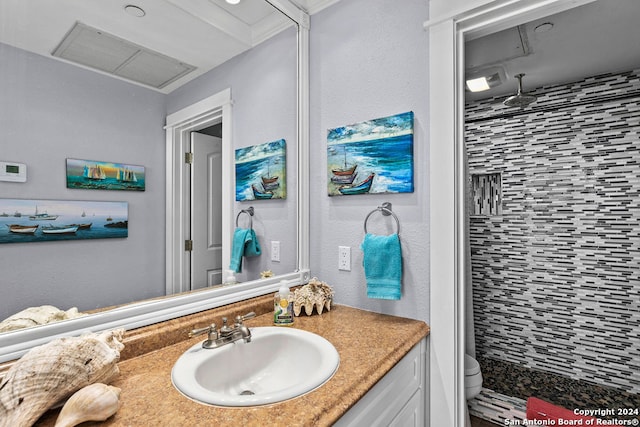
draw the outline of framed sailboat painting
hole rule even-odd
[[[145,170],[144,166],[97,161],[74,159],[67,158],[66,161],[66,174],[67,188],[82,189],[116,190],[145,191]]]
[[[72,201],[66,200],[0,199],[0,243],[14,243],[69,240],[118,238],[128,238],[128,202],[100,201]]]
[[[413,165],[413,111],[362,122],[327,130],[328,196],[382,193],[410,193],[414,191]]]
[[[236,201],[277,199],[286,199],[286,143],[284,139],[275,141],[255,145],[235,150]]]

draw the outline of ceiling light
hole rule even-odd
[[[235,5],[240,3],[240,0],[224,0],[229,4]]]
[[[538,33],[542,33],[550,31],[554,26],[554,24],[549,22],[546,22],[539,25],[534,28],[534,32]]]
[[[147,14],[146,13],[143,9],[137,6],[133,5],[125,5],[124,10],[129,14],[136,17],[143,17]]]
[[[478,92],[488,90],[490,89],[490,87],[486,77],[483,76],[478,78],[467,80],[466,83],[467,88],[472,92]]]
[[[505,75],[503,67],[492,67],[480,70],[468,71],[466,77],[466,86],[469,91],[474,92],[479,92],[488,90],[501,84],[505,81]]]

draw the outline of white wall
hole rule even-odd
[[[228,61],[215,69],[169,94],[167,101],[167,110],[169,114],[230,87],[233,104],[232,140],[235,148],[240,148],[285,139],[287,147],[287,199],[235,202],[234,218],[240,210],[253,206],[255,210],[253,225],[261,245],[262,256],[243,259],[243,272],[236,275],[239,281],[258,279],[260,272],[269,269],[278,274],[294,271],[297,265],[296,205],[297,192],[296,77],[297,68],[296,29],[292,27],[248,51]],[[271,240],[280,241],[281,262],[271,262]],[[240,226],[247,224],[245,214],[240,219]]]
[[[0,244],[0,319],[28,306],[50,304],[65,308],[76,306],[83,310],[157,296],[164,293],[164,255],[161,249],[164,244],[164,117],[164,95],[130,84],[4,45],[0,45],[0,159],[25,163],[28,168],[28,181],[24,183],[0,182],[0,198],[112,201],[125,201],[129,203],[129,237],[125,239],[84,240],[30,243]],[[66,158],[95,160],[142,165],[146,167],[146,192],[66,189]]]
[[[339,303],[374,311],[425,320],[429,320],[429,180],[428,159],[429,152],[428,129],[428,39],[422,23],[428,18],[427,3],[422,0],[407,0],[399,3],[382,0],[343,0],[312,17],[310,38],[311,66],[310,84],[311,210],[311,274],[332,285]],[[371,119],[388,116],[407,111],[414,111],[414,169],[415,189],[414,193],[327,197],[326,141],[327,129]],[[363,223],[367,214],[384,202],[391,202],[400,221],[404,263],[402,300],[398,301],[367,299],[360,245],[364,236]],[[337,271],[338,246],[351,246],[352,266],[351,272]],[[371,221],[382,219],[382,215],[377,214]]]

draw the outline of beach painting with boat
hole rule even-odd
[[[14,199],[0,199],[0,243],[14,243],[88,239],[121,238],[128,238],[128,202],[123,202],[40,200]]]
[[[82,189],[115,190],[145,191],[145,168],[142,166],[107,162],[76,159],[66,159],[66,174],[67,188]]]
[[[414,191],[413,165],[413,111],[399,114],[327,130],[327,141],[328,191],[329,196],[383,193],[410,193]]]
[[[276,199],[286,199],[286,143],[284,139],[279,140],[237,149],[235,151],[236,201]]]

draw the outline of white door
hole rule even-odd
[[[191,223],[191,239],[193,243],[191,257],[191,289],[194,290],[222,283],[222,173],[222,138],[191,132],[191,152],[193,153],[192,172]]]

